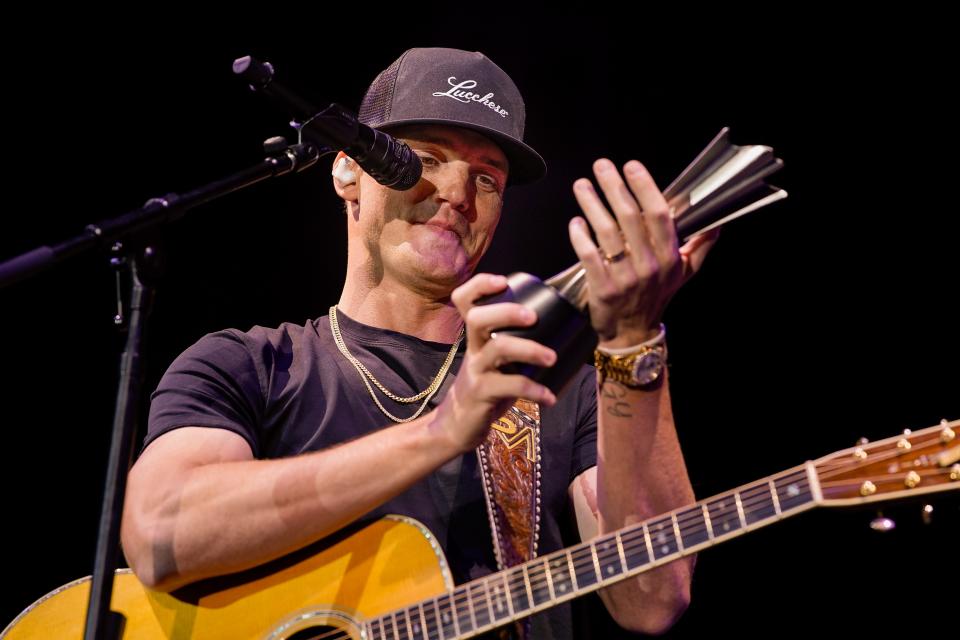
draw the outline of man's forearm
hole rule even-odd
[[[610,532],[648,519],[694,501],[694,495],[682,456],[674,424],[667,381],[655,391],[631,389],[615,381],[606,380],[598,384],[598,457],[597,502],[600,533]],[[684,559],[653,570],[601,592],[604,601],[620,624],[639,631],[659,632],[669,627],[685,608],[688,601],[693,559]]]

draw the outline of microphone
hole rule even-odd
[[[418,156],[404,143],[383,132],[359,122],[354,114],[338,104],[331,104],[328,108],[310,118],[299,127],[302,136],[312,142],[343,150],[367,173],[380,184],[396,190],[406,190],[412,188],[419,181],[423,167]]]
[[[302,138],[321,147],[321,153],[333,150],[342,150],[381,185],[397,190],[406,190],[418,183],[422,172],[422,165],[419,158],[407,145],[383,132],[359,122],[355,114],[336,103],[319,112],[310,104],[274,80],[274,70],[271,64],[258,61],[248,55],[233,61],[233,71],[247,82],[252,90],[263,93],[280,105],[303,124],[296,125]]]

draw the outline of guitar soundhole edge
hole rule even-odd
[[[287,640],[347,640],[351,638],[350,633],[346,630],[328,625],[318,625],[306,629],[302,629],[287,637]]]

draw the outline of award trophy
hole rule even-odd
[[[681,242],[787,197],[786,192],[765,182],[766,178],[784,165],[769,146],[736,146],[729,141],[729,129],[725,127],[664,192]],[[508,287],[503,292],[483,299],[481,303],[516,302],[533,309],[538,315],[538,322],[531,327],[498,329],[496,333],[528,338],[554,349],[558,355],[557,363],[548,369],[521,363],[512,363],[504,368],[506,372],[523,374],[547,386],[557,393],[592,354],[598,338],[590,323],[586,274],[579,262],[545,281],[527,273],[517,272],[508,275]]]

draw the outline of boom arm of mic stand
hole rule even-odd
[[[258,164],[227,177],[181,195],[173,194],[152,200],[147,206],[118,217],[87,225],[84,232],[64,242],[51,246],[42,246],[0,263],[0,289],[45,270],[70,257],[101,246],[107,246],[117,239],[174,221],[196,206],[257,183],[265,179],[303,170],[315,163],[320,155],[317,147],[308,142],[284,147]]]

